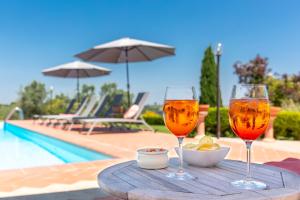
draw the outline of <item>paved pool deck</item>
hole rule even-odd
[[[172,134],[158,133],[154,133],[146,131],[122,132],[119,130],[112,131],[99,127],[99,129],[90,135],[86,135],[75,130],[69,131],[62,130],[59,128],[53,128],[36,124],[29,120],[21,121],[9,121],[9,123],[47,135],[65,141],[72,143],[97,151],[113,156],[113,158],[108,160],[58,165],[53,166],[8,170],[0,170],[0,196],[14,196],[19,194],[34,193],[38,191],[44,192],[63,191],[73,187],[80,189],[85,187],[90,188],[97,188],[96,178],[97,174],[102,170],[112,165],[129,160],[135,159],[137,149],[146,146],[151,147],[155,146],[170,149],[170,156],[176,156],[173,147],[177,145],[177,140]],[[252,162],[261,163],[272,161],[280,161],[286,158],[291,157],[300,159],[300,141],[280,141],[270,142],[256,141],[253,145],[253,151]],[[230,146],[231,150],[226,159],[245,160],[246,151],[243,142],[237,138],[220,138],[217,142],[222,145]],[[187,138],[185,142],[194,142],[196,139]]]

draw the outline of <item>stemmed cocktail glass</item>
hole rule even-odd
[[[198,102],[196,98],[195,91],[193,87],[168,87],[166,90],[163,110],[164,112],[164,118],[165,124],[169,130],[171,132],[178,138],[179,146],[179,151],[178,149],[179,154],[180,166],[176,173],[170,173],[166,176],[180,180],[192,179],[193,177],[188,173],[183,170],[183,164],[182,145],[183,139],[190,133],[191,133],[197,124],[198,120]]]
[[[265,85],[245,84],[240,84],[233,87],[229,108],[229,117],[230,125],[235,134],[245,141],[247,150],[247,174],[245,179],[232,182],[232,185],[238,188],[243,189],[264,189],[267,187],[265,183],[255,180],[251,176],[250,166],[251,162],[251,146],[254,140],[256,140],[260,135],[264,133],[267,128],[269,124],[270,114],[270,109],[267,89]]]

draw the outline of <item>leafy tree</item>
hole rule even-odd
[[[0,104],[0,120],[4,120],[5,118],[13,108],[14,108],[18,105],[14,102],[13,102],[9,104]],[[18,116],[16,112],[12,117],[11,119],[13,119],[17,117]]]
[[[264,83],[268,86],[268,90],[269,98],[273,105],[276,106],[281,106],[283,99],[285,98],[282,89],[283,82],[282,79],[274,77],[275,76],[268,76],[267,78],[266,76]]]
[[[105,95],[103,94],[111,95],[115,95],[117,92],[117,84],[115,83],[106,83],[101,86],[100,95]]]
[[[299,75],[292,75],[290,78],[293,86],[292,87],[291,97],[295,102],[299,103],[300,101],[300,73],[297,74]]]
[[[268,85],[268,89],[271,102],[276,106],[281,106],[285,103],[285,106],[292,105],[300,103],[300,75],[291,75],[283,74],[282,76],[276,77],[268,77],[266,80],[266,84]]]
[[[19,104],[22,109],[23,109],[25,117],[27,118],[32,117],[33,114],[42,114],[43,112],[43,105],[47,96],[47,93],[45,88],[45,84],[37,82],[38,81],[32,81],[29,85],[25,86],[23,90],[20,93]]]
[[[95,87],[96,86],[92,85],[83,84],[81,88],[81,92],[80,95],[81,93],[81,98],[84,96],[95,94]]]
[[[291,103],[292,104],[300,102],[300,75],[289,75],[285,74],[281,75],[276,74],[274,75],[268,75],[271,70],[268,66],[268,58],[257,55],[255,58],[244,64],[239,61],[232,66],[235,68],[235,73],[239,78],[239,83],[254,84],[266,84],[268,88],[269,98],[274,106],[282,106],[283,104],[287,105]]]
[[[106,83],[101,86],[100,95],[102,95],[106,94],[110,96],[111,97],[109,103],[110,104],[112,103],[112,99],[114,95],[119,94],[123,94],[122,104],[121,102],[121,104],[123,108],[127,108],[128,105],[127,100],[127,92],[121,89],[118,89],[117,84],[115,83]],[[131,101],[132,103],[133,95],[133,94],[131,94]]]
[[[201,93],[200,99],[200,103],[204,104],[208,104],[211,106],[216,106],[217,102],[217,96],[216,98],[217,88],[217,69],[213,52],[211,46],[209,46],[205,51],[203,60],[202,61],[201,73],[200,84],[200,95]]]
[[[251,60],[247,63],[242,63],[241,61],[237,61],[233,66],[235,70],[235,72],[234,73],[238,75],[239,79],[239,83],[252,84],[260,84],[264,83],[267,74],[272,70],[268,68],[268,58],[264,58],[259,55],[258,55],[253,59]]]
[[[67,106],[70,100],[69,97],[68,97],[62,93],[58,95],[57,95],[52,99],[48,99],[45,103],[43,107],[43,110],[45,114],[57,114],[65,112]]]

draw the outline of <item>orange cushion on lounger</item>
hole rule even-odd
[[[124,115],[124,118],[127,119],[133,118],[137,113],[138,109],[139,111],[139,106],[137,105],[132,105],[129,109]]]

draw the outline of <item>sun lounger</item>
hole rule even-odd
[[[111,105],[107,111],[105,113],[103,117],[112,117],[116,114],[115,111],[116,108],[120,108],[121,106],[122,101],[123,97],[123,94],[116,94],[113,99]]]
[[[42,115],[36,116],[37,118],[44,119],[49,119],[57,117],[55,116],[64,115],[76,115],[82,112],[82,111],[86,105],[88,101],[88,100],[87,96],[86,96],[82,98],[82,100],[78,106],[74,114],[71,113],[71,109],[72,109],[76,101],[76,99],[72,99],[67,107],[66,111],[64,113],[53,115]]]
[[[78,114],[82,112],[88,102],[88,98],[89,100],[88,96],[84,96],[82,99],[75,112],[75,114]]]
[[[76,99],[74,98],[72,99],[71,100],[68,105],[64,113],[65,114],[70,114],[71,111],[76,101]],[[49,115],[39,115],[35,114],[34,116],[33,114],[33,118],[34,120],[41,119],[41,118],[47,116],[51,116]]]
[[[50,115],[46,115],[41,117],[41,119],[45,119],[43,120],[45,121],[40,124],[44,124],[52,126],[56,124],[52,123],[59,118],[64,117],[78,116],[81,115],[89,102],[90,98],[88,98],[87,96],[83,98],[78,107],[75,113],[73,114],[66,114]],[[47,120],[47,123],[45,123],[46,122]]]
[[[80,121],[85,124],[91,124],[91,125],[87,134],[90,135],[93,130],[97,124],[103,123],[118,124],[127,123],[132,124],[136,124],[145,125],[149,130],[154,131],[154,129],[143,120],[145,119],[139,118],[149,94],[149,93],[144,92],[146,93],[139,93],[134,104],[131,106],[123,116],[123,118],[105,118],[85,119],[81,119]]]
[[[62,126],[65,122],[67,122],[71,121],[74,117],[88,117],[97,103],[98,102],[98,98],[95,95],[91,96],[89,100],[84,109],[81,110],[83,111],[78,114],[72,115],[64,115],[64,114],[53,117],[52,119],[57,121],[58,123],[59,121]]]
[[[35,114],[34,119],[38,119],[41,120],[40,125],[45,124],[51,124],[51,120],[54,119],[59,116],[64,115],[76,115],[80,114],[85,107],[88,101],[88,99],[86,95],[85,97],[83,97],[78,107],[77,108],[76,112],[74,114],[70,114],[70,112],[75,103],[76,99],[72,99],[69,104],[65,112],[61,114],[51,115],[36,115]],[[48,120],[48,123],[45,122]],[[34,122],[35,124],[35,121]]]
[[[73,107],[76,101],[76,99],[74,98],[70,100],[72,101],[69,102],[69,104],[66,109],[64,113],[66,114],[70,114]]]
[[[99,102],[98,106],[95,109],[91,116],[77,116],[72,118],[72,121],[68,129],[70,131],[72,128],[74,123],[81,123],[80,119],[89,119],[100,118],[102,113],[102,116],[110,116],[114,114],[113,112],[113,108],[121,105],[123,94],[119,94],[115,95],[112,101],[112,103],[109,109],[105,112],[105,108],[108,103],[109,99],[109,96],[105,95]]]
[[[103,95],[99,100],[97,105],[91,113],[90,115],[86,116],[75,116],[70,119],[70,124],[68,128],[69,132],[71,130],[74,124],[74,123],[78,123],[80,119],[90,119],[100,117],[100,114],[104,112],[105,106],[107,105],[109,98],[109,96],[107,95]]]

